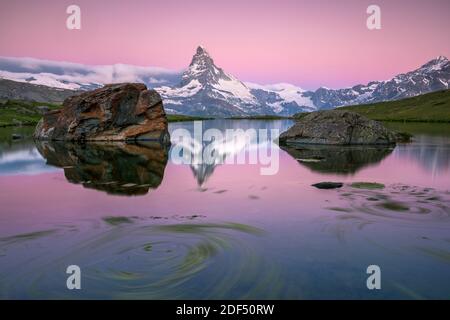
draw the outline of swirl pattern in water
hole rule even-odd
[[[261,297],[274,298],[280,296],[281,280],[274,264],[266,259],[264,253],[249,245],[246,239],[264,236],[263,230],[239,223],[215,223],[197,222],[198,216],[176,217],[168,219],[153,217],[146,219],[135,217],[106,217],[101,221],[86,221],[84,226],[67,225],[47,230],[12,236],[0,239],[1,262],[0,294],[1,298],[44,298],[61,297],[145,299],[204,298],[242,298]],[[72,264],[80,265],[83,275],[83,288],[76,293],[65,289],[62,269]],[[166,223],[155,223],[155,220],[166,220]],[[173,223],[174,218],[183,222]]]

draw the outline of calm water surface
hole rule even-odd
[[[145,298],[152,299],[255,298],[323,299],[336,298],[403,298],[407,299],[450,298],[450,133],[448,124],[387,124],[400,130],[415,133],[414,142],[390,148],[280,148],[273,143],[270,150],[279,153],[279,172],[274,175],[261,175],[259,164],[215,164],[177,165],[167,148],[152,144],[134,145],[116,144],[90,145],[34,143],[29,137],[30,129],[0,129],[0,299],[32,298]],[[265,121],[247,120],[213,120],[203,122],[204,128],[273,128],[283,131],[293,124],[290,120]],[[66,267],[73,264],[80,265],[82,272],[82,290],[66,290]],[[382,290],[371,291],[366,288],[366,267],[373,264],[379,265],[382,272]],[[338,181],[346,183],[342,189],[320,190],[310,185],[322,181]],[[350,183],[360,181],[381,182],[386,188],[370,190],[353,188]],[[220,157],[232,157],[244,151],[225,147],[217,140],[215,147]],[[194,124],[187,123],[170,124],[170,131],[183,127],[192,133]],[[14,142],[10,138],[12,132],[20,132],[25,138]],[[252,140],[252,148],[267,147]],[[209,144],[202,143],[200,150]]]

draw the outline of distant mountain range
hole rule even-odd
[[[400,74],[389,80],[370,82],[366,85],[359,85],[343,89],[330,89],[322,87],[314,91],[306,91],[296,86],[289,84],[262,85],[242,82],[216,65],[206,50],[200,46],[196,51],[188,68],[182,73],[161,68],[139,67],[121,64],[109,66],[88,66],[74,63],[58,62],[26,58],[0,58],[0,99],[27,99],[39,101],[47,97],[48,102],[59,102],[72,93],[101,87],[104,83],[123,82],[144,82],[148,87],[156,89],[162,96],[167,113],[207,116],[285,115],[290,115],[300,112],[334,108],[340,106],[395,100],[449,88],[450,78],[450,63],[446,57],[440,56],[428,62],[416,70],[404,74]]]

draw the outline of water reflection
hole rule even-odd
[[[310,146],[299,147],[285,146],[280,147],[288,153],[302,165],[315,172],[340,174],[344,175],[353,174],[366,167],[378,163],[393,152],[393,148],[377,146],[327,146],[314,145]]]
[[[218,165],[223,164],[228,157],[233,157],[239,153],[247,147],[249,143],[254,143],[254,141],[246,141],[245,137],[240,136],[237,141],[227,141],[226,139],[216,140],[209,142],[205,142],[199,141],[193,138],[184,139],[183,141],[175,143],[175,146],[182,148],[183,154],[182,156],[187,157],[191,159],[190,167],[197,182],[198,186],[202,186],[214,172],[215,169]],[[208,151],[208,160],[204,159],[206,158],[205,151]]]
[[[206,182],[213,174],[216,167],[235,157],[244,152],[248,155],[248,150],[256,150],[262,146],[266,147],[269,149],[279,147],[270,141],[277,138],[280,133],[288,129],[293,124],[291,120],[262,121],[254,120],[237,120],[219,119],[215,120],[199,122],[177,123],[171,124],[169,129],[172,139],[172,145],[182,148],[184,152],[190,153],[187,155],[182,155],[194,160],[190,165],[191,169],[199,187],[203,186]],[[203,136],[194,133],[195,131],[204,133],[209,129],[214,129],[221,133],[223,138],[210,141],[203,141]],[[193,135],[190,137],[186,137],[180,142],[173,133],[174,131],[181,128],[187,130]],[[252,135],[243,131],[241,135],[234,135],[232,140],[226,131],[233,130],[246,130],[254,129],[256,134]],[[273,136],[268,136],[268,141],[264,141],[262,137],[258,135],[258,129],[265,129],[270,134],[276,134]],[[208,161],[205,160],[205,154],[209,157]],[[267,144],[269,140],[269,147]]]
[[[450,138],[445,137],[419,136],[414,138],[414,142],[409,145],[399,145],[395,151],[395,155],[403,159],[416,161],[426,170],[430,172],[434,175],[449,171],[450,167]]]
[[[137,144],[117,143],[91,143],[85,144],[42,141],[36,143],[37,149],[50,165],[63,168],[66,179],[72,183],[81,184],[85,187],[103,191],[109,194],[124,195],[142,195],[147,194],[150,188],[155,189],[161,184],[168,158],[168,147],[157,143],[141,143]]]

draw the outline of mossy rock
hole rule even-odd
[[[376,189],[384,189],[385,187],[385,185],[380,183],[372,182],[355,182],[351,184],[351,187],[361,189],[367,189],[371,190]]]
[[[123,224],[129,224],[134,222],[130,219],[130,218],[122,216],[110,216],[106,217],[103,217],[102,220],[107,223],[111,225],[115,226]]]

